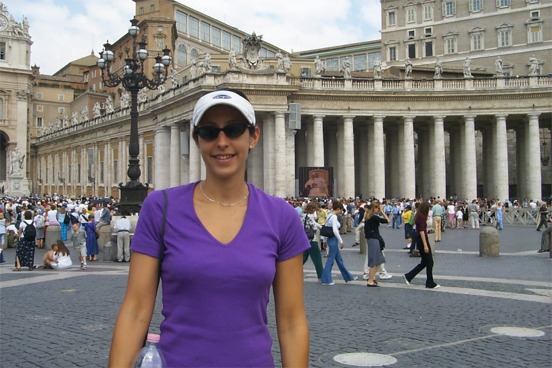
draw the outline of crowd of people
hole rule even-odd
[[[0,203],[0,239],[1,249],[16,248],[14,271],[33,270],[39,267],[43,268],[62,269],[69,267],[67,260],[69,252],[64,244],[72,243],[74,250],[80,254],[81,269],[86,270],[88,262],[98,260],[99,249],[97,240],[98,228],[110,223],[112,215],[115,211],[115,203],[112,199],[86,198],[73,199],[57,195],[40,198],[14,198],[4,197]],[[52,244],[48,244],[47,227],[58,227],[61,240],[51,239]],[[35,249],[42,249],[47,247],[52,249],[45,253],[41,266],[35,263]],[[4,263],[3,255],[0,251],[0,263]]]

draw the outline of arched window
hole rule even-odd
[[[184,44],[180,44],[178,47],[177,52],[177,62],[181,67],[185,67],[187,64],[187,50],[185,45]]]
[[[199,61],[199,53],[197,49],[193,48],[192,47],[191,54],[191,60],[195,60],[196,62]]]

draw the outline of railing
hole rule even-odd
[[[508,208],[503,210],[503,220],[504,224],[531,225],[537,225],[540,220],[540,215],[538,209],[534,210],[526,208]],[[480,214],[480,220],[481,224],[496,225],[496,212],[495,208],[490,210],[482,210]],[[550,218],[552,213],[550,209],[547,216]]]

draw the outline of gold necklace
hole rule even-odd
[[[221,205],[221,206],[230,207],[237,205],[245,201],[248,197],[249,193],[248,193],[242,198],[236,202],[232,203],[226,203],[215,200],[206,195],[206,194],[203,189],[203,181],[201,181],[199,185],[200,190],[202,194],[208,201]]]

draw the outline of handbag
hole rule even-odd
[[[307,225],[306,221],[308,215],[305,215],[304,224],[304,229],[308,239],[310,240],[314,239],[314,230],[309,226],[311,225]]]
[[[333,231],[333,227],[325,225],[324,224],[320,230],[320,234],[321,236],[330,237],[334,237],[335,235]],[[331,218],[331,216],[327,218]]]

